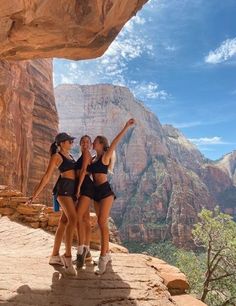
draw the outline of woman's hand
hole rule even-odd
[[[35,197],[33,196],[31,196],[31,198],[30,196],[28,200],[25,204],[25,205],[30,206],[31,206],[33,201],[34,201]]]
[[[78,187],[76,194],[77,201],[79,199],[80,195],[80,187]]]
[[[125,127],[128,128],[136,124],[136,123],[135,119],[132,118],[130,119],[126,122]]]

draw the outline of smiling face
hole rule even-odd
[[[91,140],[89,136],[85,135],[86,136],[81,137],[80,143],[81,149],[81,151],[86,150],[90,150],[91,148],[91,144],[92,146]]]

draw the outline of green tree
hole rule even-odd
[[[228,305],[236,305],[236,224],[229,215],[221,213],[218,207],[213,211],[203,209],[199,215],[200,220],[194,227],[192,233],[195,244],[205,252],[205,271],[200,297],[201,301],[205,301],[210,305],[219,305],[223,306]]]
[[[198,297],[199,297],[202,290],[202,285],[204,281],[205,261],[205,253],[203,253],[197,254],[192,251],[182,250],[184,249],[179,249],[176,254],[177,259],[176,260],[176,264],[175,264],[188,278],[188,280],[190,284],[190,292],[194,294]]]

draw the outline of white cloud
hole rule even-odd
[[[120,85],[129,87],[136,97],[144,100],[149,99],[166,100],[170,95],[163,89],[159,88],[158,84],[154,82],[146,82],[130,79],[127,71],[130,67],[130,62],[143,56],[148,56],[153,58],[154,52],[153,42],[150,37],[146,37],[144,25],[147,21],[142,17],[136,15],[126,24],[118,36],[113,42],[105,53],[101,58],[76,62],[72,61],[61,61],[63,66],[62,73],[54,77],[55,85],[62,83],[94,84],[101,83],[111,83],[115,85]],[[137,68],[137,76],[141,74],[141,69]],[[60,60],[55,60],[56,63]]]
[[[208,55],[205,57],[205,61],[206,63],[215,64],[227,61],[228,60],[236,55],[236,38],[232,38],[234,39],[228,39],[222,42],[222,44],[217,48],[213,51],[210,51]]]
[[[204,145],[214,145],[229,144],[226,142],[222,141],[222,138],[217,136],[213,136],[215,137],[207,138],[209,137],[195,138],[191,138],[188,140],[199,146]]]
[[[97,59],[74,62],[72,61],[67,61],[64,67],[63,76],[55,76],[56,84],[70,81],[73,83],[87,84],[102,83],[110,83],[127,86],[128,81],[126,76],[126,72],[128,68],[129,62],[144,55],[153,56],[153,49],[152,40],[145,35],[144,25],[146,21],[143,17],[137,15],[130,20],[129,20],[117,37],[112,43],[102,57]],[[55,60],[56,63],[60,60]]]
[[[145,98],[152,99],[165,100],[168,98],[170,98],[170,95],[164,90],[159,89],[159,84],[152,82],[147,83],[141,82],[143,83],[134,82],[130,82],[129,87],[136,97],[142,99],[147,99]]]
[[[70,78],[68,75],[60,74],[61,83],[65,84],[69,84],[73,83],[74,79],[75,78]]]

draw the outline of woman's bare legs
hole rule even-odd
[[[101,200],[98,205],[99,205],[98,216],[98,224],[100,228],[101,232],[101,256],[106,256],[106,255],[109,251],[109,233],[108,220],[110,213],[110,212],[114,198],[113,194],[112,196],[106,197],[107,198]]]
[[[77,214],[77,223],[78,241],[79,239],[78,244],[80,246],[84,245],[82,244],[89,245],[90,243],[90,227],[89,208],[91,200],[89,197],[85,196],[80,196],[78,203]]]
[[[84,220],[82,221],[84,221],[85,235],[85,239],[84,244],[87,246],[91,245],[90,244],[91,228],[90,217],[90,213],[89,206],[84,216]]]
[[[98,202],[94,201],[94,208],[98,219],[98,216],[99,218],[100,207]]]
[[[68,221],[66,216],[64,212],[62,210],[62,212],[57,229],[55,235],[54,241],[54,245],[52,253],[52,256],[58,256],[59,254],[59,252],[62,241],[66,226]]]
[[[74,232],[76,225],[77,220],[76,219],[76,211],[74,203],[72,198],[68,196],[58,196],[58,200],[67,218],[68,222],[66,227],[65,236],[65,241],[66,249],[65,256],[67,257],[71,257],[71,250]]]

